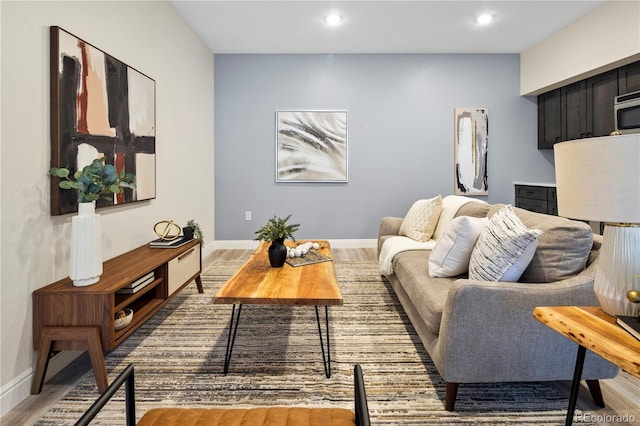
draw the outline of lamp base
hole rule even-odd
[[[640,304],[632,303],[627,297],[627,291],[632,290],[640,290],[640,225],[632,224],[625,224],[607,223],[604,230],[602,246],[600,252],[594,285],[594,291],[603,310],[610,315],[638,316],[640,309]]]

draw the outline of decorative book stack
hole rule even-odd
[[[172,240],[165,240],[160,238],[149,242],[149,247],[154,248],[174,248],[179,247],[187,243],[193,239],[189,239],[181,236],[177,238]]]
[[[151,271],[140,278],[125,286],[117,291],[116,293],[121,294],[132,294],[137,292],[141,290],[149,284],[154,281],[155,277],[154,271]]]

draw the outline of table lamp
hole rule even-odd
[[[556,183],[557,189],[558,215],[569,218],[605,222],[602,245],[596,271],[594,290],[603,310],[610,315],[639,316],[640,304],[632,303],[626,295],[640,291],[640,134],[625,135],[591,138],[562,142],[554,145]]]

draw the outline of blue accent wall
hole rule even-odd
[[[489,195],[480,198],[490,202],[514,203],[514,181],[555,182],[552,152],[537,150],[537,99],[519,96],[520,75],[519,56],[514,54],[300,55],[242,55],[216,54],[214,59],[215,77],[215,240],[251,240],[256,230],[270,217],[293,214],[292,221],[301,225],[296,238],[327,239],[368,239],[376,237],[379,220],[384,216],[403,216],[416,199],[450,195],[454,192],[453,119],[455,107],[483,107],[488,109],[489,121],[488,175]],[[286,110],[348,110],[348,183],[275,183],[275,111]],[[245,221],[245,211],[252,211],[252,221]]]

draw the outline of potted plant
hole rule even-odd
[[[200,240],[201,244],[205,243],[204,242],[203,237],[203,233],[199,225],[194,219],[190,219],[185,227],[183,227],[183,234],[186,239],[191,239],[195,237]]]
[[[290,238],[295,241],[293,234],[299,229],[300,224],[286,224],[292,215],[291,214],[284,218],[280,218],[274,215],[273,218],[269,219],[266,224],[255,232],[257,236],[255,240],[268,241],[272,242],[268,250],[269,260],[272,267],[283,267],[287,254],[287,249],[284,243],[285,239]]]
[[[63,189],[76,189],[78,197],[78,215],[72,218],[71,237],[70,276],[75,286],[86,286],[98,282],[102,273],[101,236],[100,216],[95,214],[95,202],[100,198],[111,199],[112,194],[122,193],[123,188],[135,189],[134,174],[118,173],[115,167],[110,164],[105,164],[105,158],[96,159],[81,170],[76,171],[71,178],[69,169],[53,167],[49,169],[49,174],[60,179],[58,186]]]

